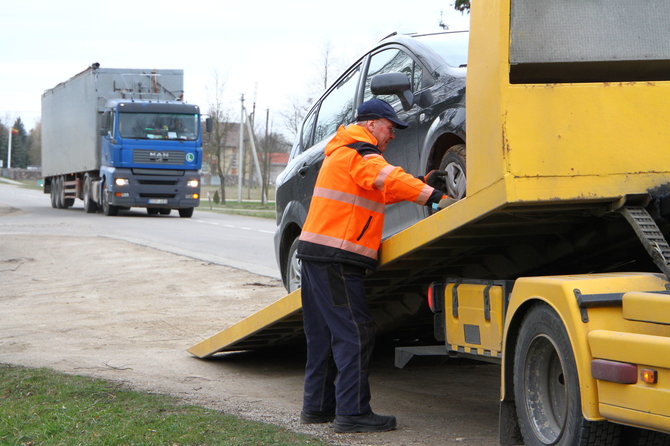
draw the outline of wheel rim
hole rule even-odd
[[[455,162],[450,162],[445,168],[447,175],[445,179],[447,189],[447,193],[450,197],[460,199],[465,196],[466,186],[466,174],[460,165]]]
[[[288,279],[289,287],[289,291],[293,291],[301,287],[301,262],[297,255],[297,249],[294,249],[291,254],[289,261],[289,275]]]
[[[527,414],[537,438],[547,445],[556,443],[564,431],[568,405],[568,388],[565,378],[563,363],[552,340],[544,335],[539,335],[532,340],[524,366],[524,390]]]

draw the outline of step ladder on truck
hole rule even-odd
[[[643,9],[627,1],[557,2],[553,0],[494,0],[472,3],[467,84],[467,197],[382,242],[379,269],[366,278],[366,287],[376,323],[386,331],[407,330],[428,300],[434,312],[432,326],[440,351],[501,363],[500,444],[561,445],[665,444],[670,429],[670,249],[665,237],[670,231],[670,132],[665,113],[670,99],[670,29],[664,20],[670,17],[670,2],[651,0]],[[189,349],[194,356],[205,357],[221,352],[269,347],[301,340],[300,294],[299,290]],[[437,346],[399,349],[400,364],[414,353],[434,352]]]

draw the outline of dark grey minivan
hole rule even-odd
[[[291,151],[287,167],[277,178],[276,206],[278,227],[275,236],[275,249],[284,284],[290,292],[300,287],[300,267],[296,255],[297,241],[307,214],[315,181],[324,157],[323,149],[341,124],[347,125],[354,121],[356,108],[360,103],[373,97],[378,97],[390,103],[398,113],[399,118],[409,123],[409,128],[398,131],[383,155],[389,163],[400,166],[415,176],[423,175],[434,168],[449,171],[443,190],[453,197],[460,198],[465,195],[465,82],[468,41],[468,31],[415,35],[392,35],[384,39],[351,66],[325,93],[314,105],[307,114]],[[404,202],[387,206],[384,230],[384,238],[392,235],[427,216],[427,208],[413,203]],[[399,89],[398,78],[404,82],[404,86]]]

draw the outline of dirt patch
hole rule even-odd
[[[120,381],[135,389],[175,395],[191,402],[248,418],[285,426],[293,430],[314,434],[337,444],[368,445],[496,444],[497,382],[498,366],[467,362],[450,371],[432,367],[398,370],[384,366],[373,372],[373,407],[381,413],[393,413],[399,417],[399,430],[391,433],[363,435],[337,435],[327,426],[301,426],[297,421],[301,405],[304,356],[299,350],[231,354],[208,361],[194,359],[186,351],[190,346],[240,320],[285,295],[279,281],[232,268],[208,263],[108,238],[19,235],[3,235],[0,252],[0,362],[35,367],[48,367],[60,371]],[[459,399],[451,411],[445,411],[444,404]],[[425,388],[416,389],[415,380],[421,380]],[[390,357],[382,357],[379,362],[388,363]]]

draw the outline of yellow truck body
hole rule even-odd
[[[665,113],[670,102],[670,73],[668,60],[597,61],[585,64],[580,60],[525,62],[515,52],[530,18],[524,14],[553,15],[556,27],[571,20],[560,15],[561,8],[583,6],[590,13],[612,6],[637,9],[631,20],[670,13],[670,6],[655,0],[643,10],[625,1],[562,2],[518,0],[472,1],[467,84],[467,197],[382,242],[379,269],[367,277],[366,286],[372,312],[380,322],[389,306],[402,306],[407,314],[417,313],[430,283],[437,315],[436,333],[444,342],[444,350],[501,362],[501,443],[506,444],[621,444],[589,437],[597,430],[627,427],[670,433],[670,283],[657,266],[665,241],[646,243],[636,236],[635,224],[628,223],[622,211],[633,207],[654,213],[656,233],[668,230],[665,187],[670,181],[670,130]],[[190,348],[199,358],[226,351],[270,345],[296,339],[301,327],[299,290],[234,326]],[[598,79],[569,81],[583,67]],[[648,65],[652,67],[642,78],[626,75]],[[549,79],[533,79],[534,68]],[[552,39],[551,26],[544,38]],[[634,23],[645,32],[656,32]]]

